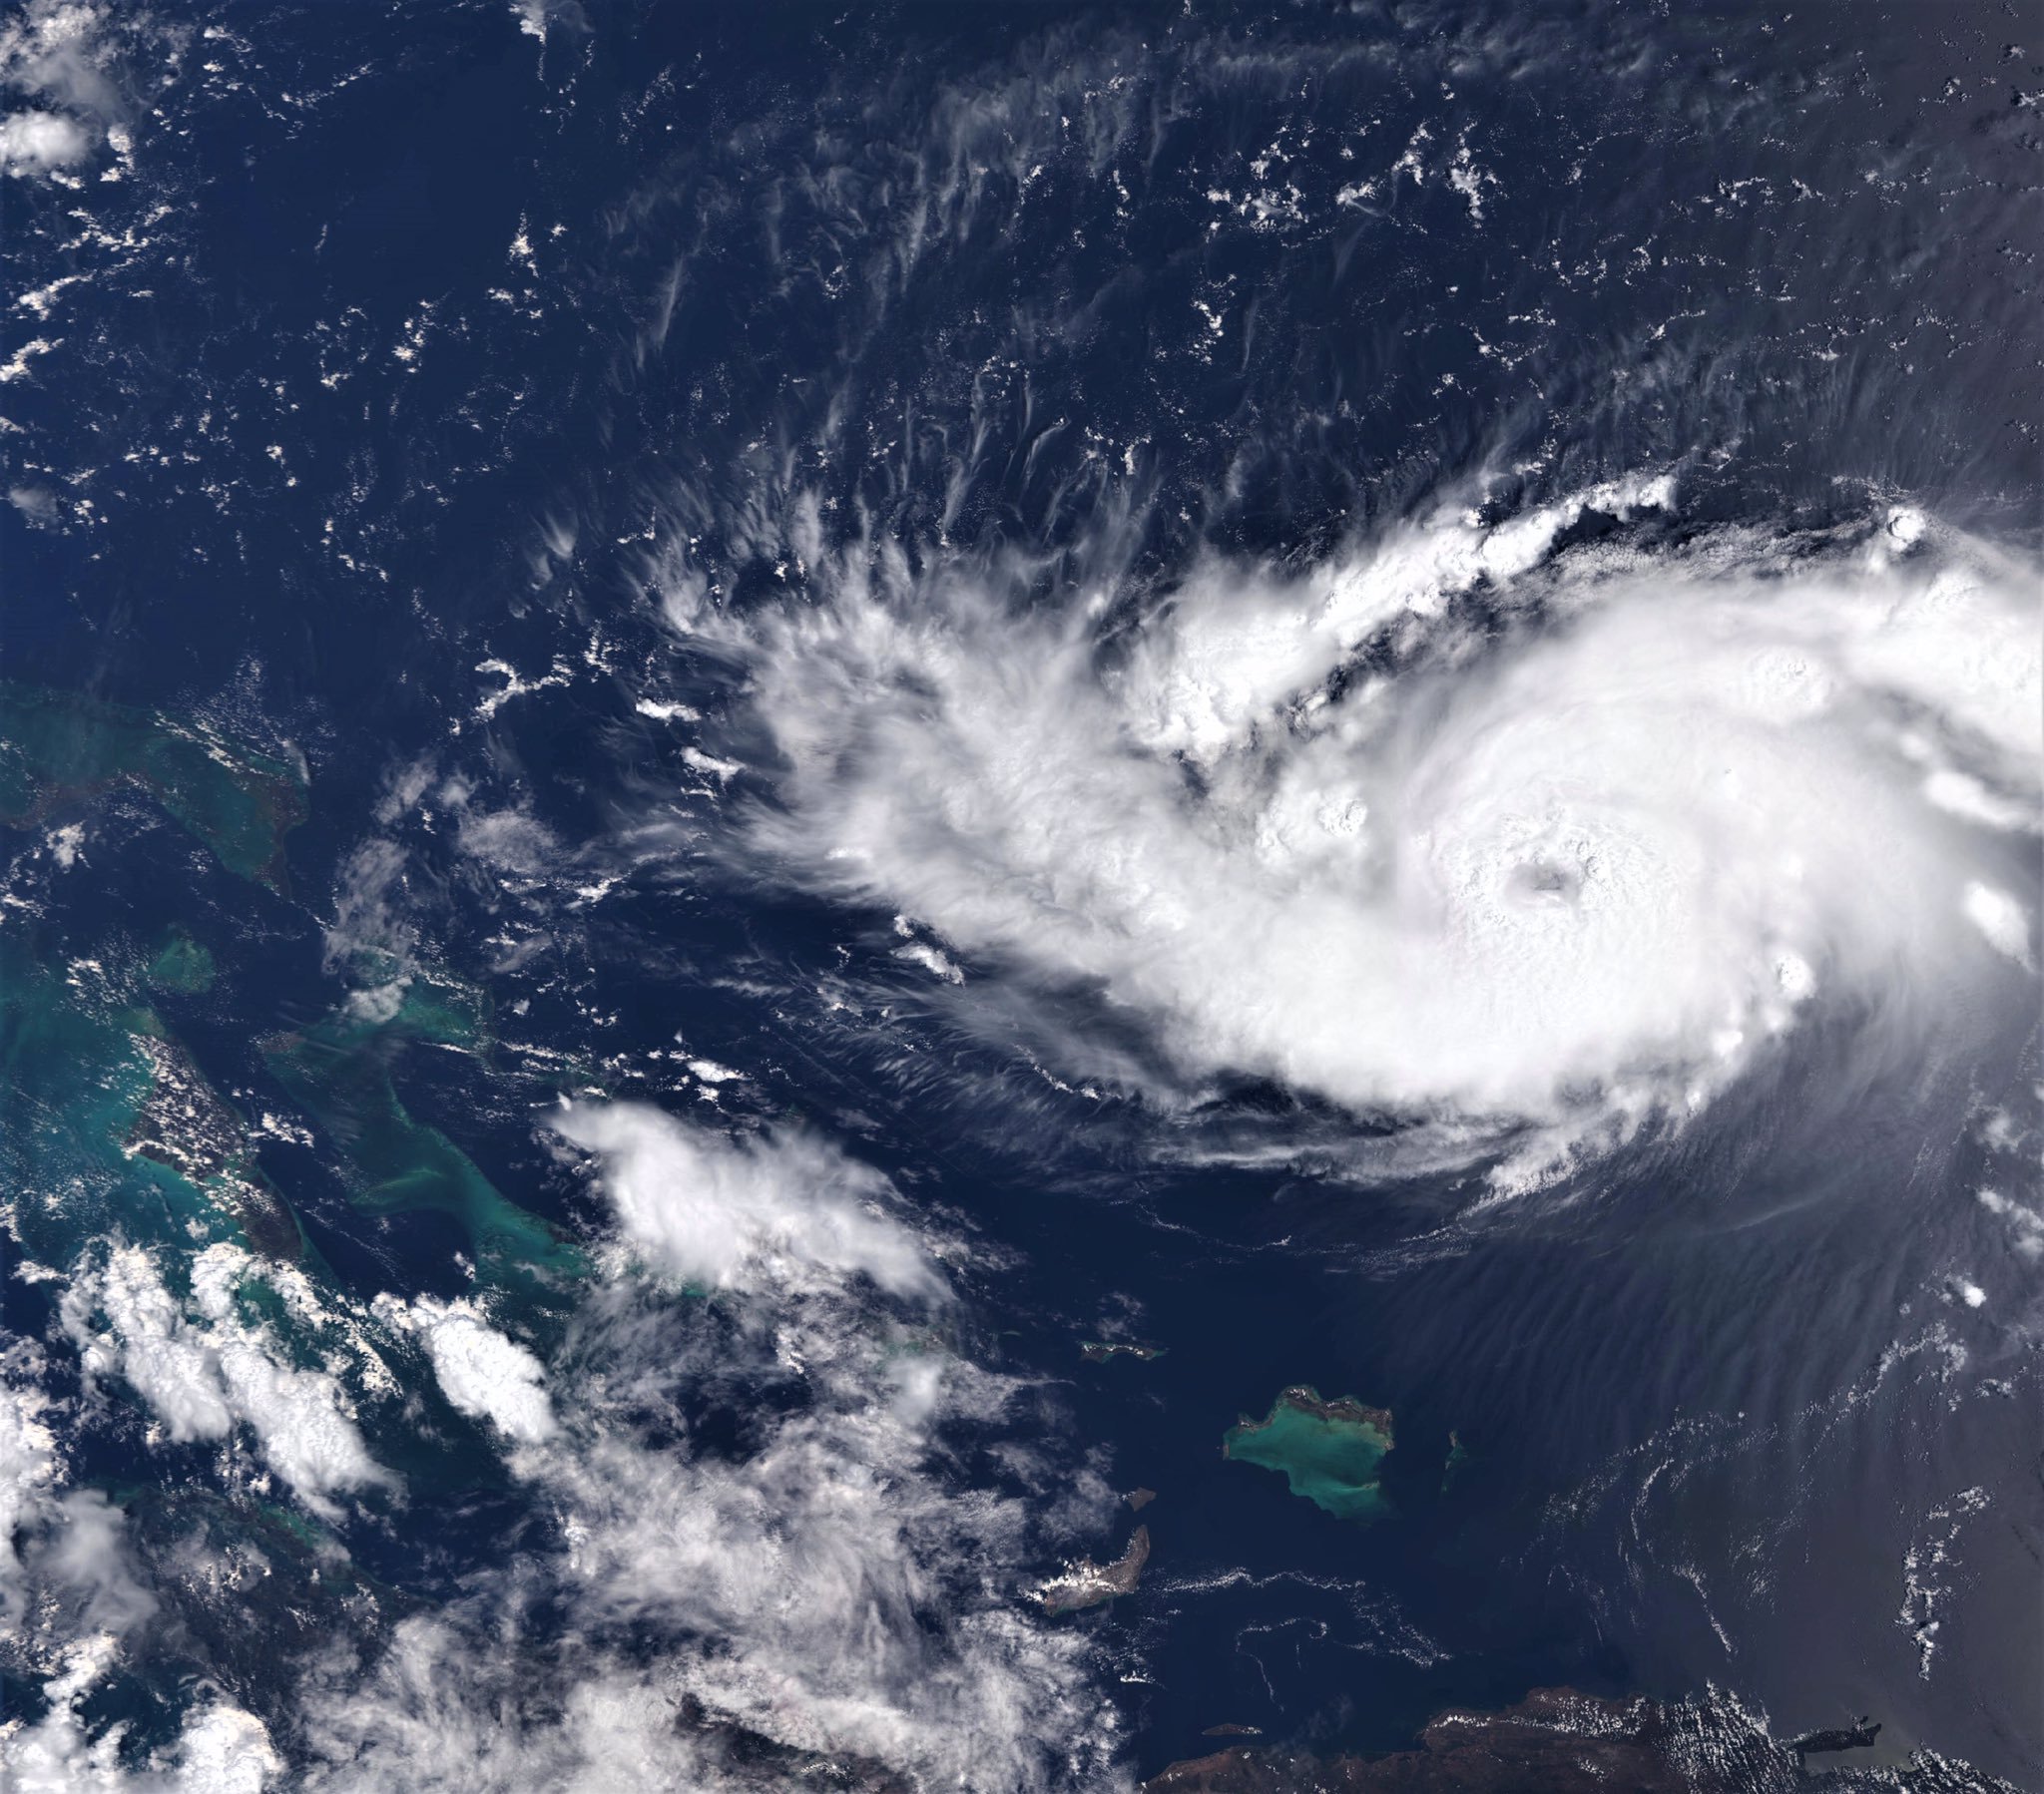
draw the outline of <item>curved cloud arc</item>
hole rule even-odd
[[[1519,1142],[1490,1175],[1503,1188],[1538,1182],[1593,1148],[1699,1113],[1825,994],[1849,995],[1887,1028],[1909,1028],[1994,959],[2026,960],[2037,893],[2012,889],[1994,837],[2038,830],[2038,622],[2019,567],[1907,511],[1795,555],[1731,533],[1678,550],[1566,550],[1565,531],[1589,507],[1624,517],[1675,503],[1665,478],[1604,486],[1492,528],[1448,512],[1379,539],[1302,578],[1210,561],[1111,651],[1098,636],[1099,602],[1029,609],[990,566],[955,561],[913,578],[897,555],[808,555],[807,601],[695,622],[745,664],[754,710],[775,750],[774,801],[751,812],[742,847],[748,866],[910,917],[986,976],[1090,987],[1146,1025],[1184,1076],[1259,1075],[1347,1108],[1445,1122],[1472,1161]]]

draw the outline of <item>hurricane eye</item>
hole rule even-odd
[[[1581,891],[1582,877],[1580,869],[1551,861],[1537,860],[1522,863],[1513,870],[1510,879],[1510,888],[1514,896],[1531,901],[1573,903]]]

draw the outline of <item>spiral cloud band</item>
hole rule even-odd
[[[1231,1073],[1418,1124],[1505,1190],[1546,1179],[1580,1154],[1699,1113],[1812,1006],[1841,997],[1881,1028],[1911,1028],[1925,996],[2032,959],[2035,895],[2009,849],[2038,830],[2039,643],[2023,573],[1982,546],[1899,507],[1845,537],[1784,545],[1707,532],[1681,547],[1569,543],[1586,509],[1625,519],[1675,506],[1672,481],[1611,485],[1496,526],[1448,513],[1370,544],[1303,578],[1210,560],[1130,628],[1100,594],[1063,607],[1023,603],[998,567],[939,564],[913,574],[901,556],[801,543],[810,599],[707,626],[738,651],[779,765],[748,847],[810,888],[903,911],[973,973],[953,1001],[986,987],[1093,994],[1098,1015],[1143,1024],[1184,1088]],[[1058,1005],[1070,1067],[1096,1074],[1105,1063],[1070,1001]]]

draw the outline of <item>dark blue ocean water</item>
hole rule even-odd
[[[1204,550],[1303,566],[1487,467],[1499,513],[1643,469],[1681,468],[1680,519],[1583,518],[1570,542],[1672,550],[1728,524],[1809,549],[1889,495],[2028,554],[2038,547],[2037,19],[1970,4],[1717,11],[1590,5],[956,9],[554,5],[388,6],[158,8],[106,32],[132,168],[103,148],[73,187],[11,177],[2,197],[12,290],[78,282],[5,322],[6,344],[58,339],[0,392],[15,504],[0,513],[0,673],[210,723],[308,768],[309,816],[286,840],[287,891],[239,880],[132,793],[93,813],[86,877],[39,896],[33,949],[52,965],[184,924],[218,957],[216,986],[157,1006],[213,1086],[251,1118],[286,1104],[258,1043],[332,1015],[345,990],[324,933],[380,803],[413,762],[524,808],[576,864],[530,880],[416,836],[403,890],[422,959],[487,1002],[493,1034],[561,1054],[588,1089],[684,1105],[645,1055],[670,1046],[747,1071],[743,1116],[806,1118],[998,1257],[964,1274],[963,1345],[1039,1393],[957,1453],[960,1478],[1020,1489],[993,1446],[1012,1437],[1157,1497],[1143,1592],[1063,1623],[1092,1632],[1139,1773],[1200,1750],[1211,1724],[1389,1749],[1447,1703],[1496,1704],[1559,1681],[1607,1693],[1734,1689],[1789,1732],[1857,1713],[2021,1781],[2039,1756],[2037,1285],[1973,1189],[2012,1174],[1973,1126],[1993,1107],[2036,1121],[2035,986],[2013,978],[1924,1062],[1866,1064],[1849,1014],[1824,1017],[1697,1127],[1513,1206],[1471,1214],[1469,1181],[1342,1175],[1340,1143],[1391,1124],[1247,1082],[1179,1112],[1058,1091],[1003,1044],[946,1024],[892,955],[891,918],[736,880],[715,849],[764,782],[677,808],[687,737],[634,709],[643,695],[696,706],[729,747],[750,728],[733,666],[662,627],[654,547],[685,540],[735,616],[784,590],[759,495],[810,494],[822,533],[1032,557],[1046,607],[1111,565],[1125,603],[1167,589]],[[521,1207],[585,1234],[604,1217],[534,1127],[561,1080],[515,1053],[452,1055],[415,1041],[381,1048],[400,1099]],[[432,1604],[545,1530],[544,1505],[479,1452],[412,1463],[402,1519],[346,1534],[392,1607]],[[1393,1409],[1392,1521],[1360,1530],[1219,1454],[1224,1430],[1298,1382]],[[456,1294],[467,1235],[445,1212],[367,1218],[349,1205],[334,1140],[258,1149],[339,1288]],[[1898,1611],[1941,1505],[1977,1487],[1930,1673]],[[73,1475],[143,1506],[206,1469],[147,1451],[133,1430],[80,1434]],[[183,1640],[178,1675],[222,1653],[239,1700],[287,1733],[287,1690],[231,1647]],[[53,1338],[56,1290],[8,1281],[7,1326]],[[1105,1329],[1168,1348],[1151,1363],[1078,1357]],[[482,714],[495,661],[549,683]],[[1980,1310],[1949,1297],[1960,1270],[1987,1285]],[[1384,172],[1414,144],[1431,179]],[[1451,1430],[1468,1464],[1443,1488]]]

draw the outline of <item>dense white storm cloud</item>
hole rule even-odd
[[[2040,650],[2033,586],[1988,550],[1904,512],[1792,562],[1747,535],[1720,535],[1678,552],[1555,551],[1585,507],[1622,515],[1675,503],[1667,480],[1606,486],[1492,528],[1453,511],[1393,532],[1304,577],[1210,560],[1131,631],[1107,638],[1108,595],[1029,607],[1000,567],[941,560],[918,574],[890,549],[833,554],[794,531],[811,592],[742,620],[703,614],[689,627],[740,659],[776,757],[774,802],[753,812],[747,860],[842,898],[905,911],[975,971],[1018,985],[1090,988],[1152,1029],[1186,1082],[1231,1072],[1265,1076],[1347,1107],[1427,1119],[1433,1151],[1458,1138],[1471,1159],[1510,1147],[1492,1177],[1503,1188],[1540,1180],[1583,1151],[1699,1111],[1815,1003],[1844,996],[1886,1028],[1905,1028],[1990,967],[1983,946],[2027,962],[2036,890],[2010,891],[1991,837],[2039,826]],[[1094,1044],[1070,1029],[1063,1048],[1083,1070]]]

